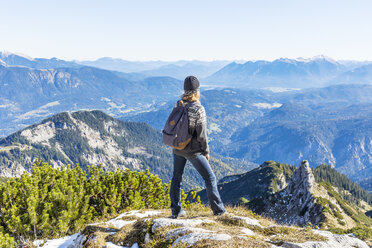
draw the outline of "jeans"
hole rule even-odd
[[[208,161],[204,155],[199,155],[195,157],[187,157],[187,158],[177,155],[173,153],[174,159],[174,166],[173,175],[171,183],[170,194],[172,215],[178,215],[182,209],[180,201],[181,185],[184,168],[187,160],[189,160],[205,181],[206,188],[209,201],[212,210],[214,214],[219,214],[225,212],[225,209],[219,194],[217,187],[217,181]]]

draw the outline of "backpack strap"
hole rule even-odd
[[[185,101],[181,99],[181,101],[180,99],[177,103],[177,106],[183,106],[184,107],[189,106],[189,105],[194,103],[195,102],[191,102]]]

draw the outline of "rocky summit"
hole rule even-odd
[[[70,248],[85,247],[129,247],[133,248],[142,247],[150,248],[161,247],[263,247],[273,248],[277,247],[296,248],[320,247],[329,248],[351,247],[365,248],[369,247],[365,242],[351,235],[335,235],[330,232],[296,227],[280,226],[267,219],[255,215],[243,208],[228,208],[230,213],[223,216],[214,217],[209,209],[201,206],[188,209],[188,216],[177,219],[168,218],[170,214],[170,210],[140,210],[128,211],[108,221],[88,225],[83,231],[64,238],[52,240],[38,240],[32,243],[38,247],[66,247]]]
[[[357,204],[353,204],[343,199],[340,194],[342,190],[333,186],[329,183],[321,182],[317,183],[307,160],[303,160],[301,164],[294,172],[287,186],[281,190],[267,195],[261,198],[257,198],[246,204],[258,213],[274,219],[279,223],[291,225],[295,225],[304,226],[310,224],[328,228],[351,228],[362,224],[368,226],[372,223],[370,218],[365,215],[367,209],[362,207],[364,205],[369,206],[361,201]]]
[[[303,161],[301,165],[293,174],[291,180],[283,191],[268,197],[268,203],[265,209],[265,213],[270,216],[274,216],[277,220],[288,224],[305,225],[310,222],[313,223],[319,223],[322,219],[322,207],[316,204],[316,200],[313,195],[315,186],[315,179],[310,168],[308,161]]]

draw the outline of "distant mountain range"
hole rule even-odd
[[[288,59],[284,58],[275,60],[271,62],[267,61],[250,61],[240,64],[234,62],[229,64],[205,79],[205,82],[215,85],[215,84],[242,87],[260,88],[265,87],[281,87],[304,88],[319,87],[333,84],[352,83],[372,83],[370,75],[371,67],[365,65],[361,67],[355,68],[355,63],[340,63],[324,56],[319,56],[312,59]],[[349,74],[349,79],[347,82],[343,79]]]
[[[91,66],[104,69],[117,71],[127,73],[135,73],[143,75],[148,77],[159,76],[167,76],[176,78],[182,80],[189,75],[193,75],[199,78],[203,78],[208,76],[217,71],[232,61],[220,60],[208,62],[195,60],[191,61],[175,61],[171,62],[161,61],[148,61],[144,62],[138,61],[128,61],[120,59],[106,58],[101,58],[94,61],[77,61],[75,62],[84,65]]]
[[[202,103],[206,109],[208,117],[208,132],[212,150],[224,156],[235,156],[240,162],[243,157],[249,164],[260,164],[264,161],[271,159],[293,164],[304,158],[310,160],[311,164],[331,163],[343,172],[349,169],[353,180],[363,180],[363,185],[371,185],[364,174],[370,173],[371,153],[369,141],[370,109],[372,102],[372,88],[370,81],[372,68],[369,62],[347,61],[335,61],[323,56],[310,59],[280,59],[273,61],[263,61],[233,62],[223,67],[227,61],[204,62],[200,61],[152,62],[134,62],[108,58],[100,59],[91,64],[54,59],[31,58],[23,55],[2,52],[0,56],[0,138],[61,111],[75,111],[85,109],[98,109],[126,121],[143,121],[160,130],[174,103],[181,96],[183,81],[170,77],[147,77],[167,73],[180,77],[189,71],[206,73],[224,67],[209,77],[200,79],[202,86]],[[83,65],[83,63],[108,68],[114,71]],[[322,88],[308,88],[322,85],[329,85]]]
[[[133,111],[147,111],[168,100],[177,98],[182,92],[182,83],[174,78],[164,77],[157,77],[147,78],[137,81],[130,81],[123,76],[113,72],[92,67],[63,67],[52,69],[38,69],[20,66],[16,66],[0,65],[0,116],[2,123],[0,130],[0,136],[8,134],[53,114],[63,111],[71,110],[90,109],[100,109],[105,111],[114,115],[121,115]]]

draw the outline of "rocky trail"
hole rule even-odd
[[[39,240],[34,242],[35,247],[86,248],[95,247],[118,248],[128,247],[132,248],[141,247],[149,248],[162,247],[265,247],[308,248],[312,247],[329,248],[351,247],[366,248],[370,247],[364,242],[351,234],[337,235],[326,231],[280,225],[275,224],[272,220],[260,217],[241,207],[227,208],[229,213],[222,216],[216,217],[211,214],[210,210],[202,206],[198,206],[188,210],[187,216],[177,219],[170,219],[170,210],[137,210],[126,212],[106,222],[90,224],[82,231],[71,236],[59,239],[43,241]]]

